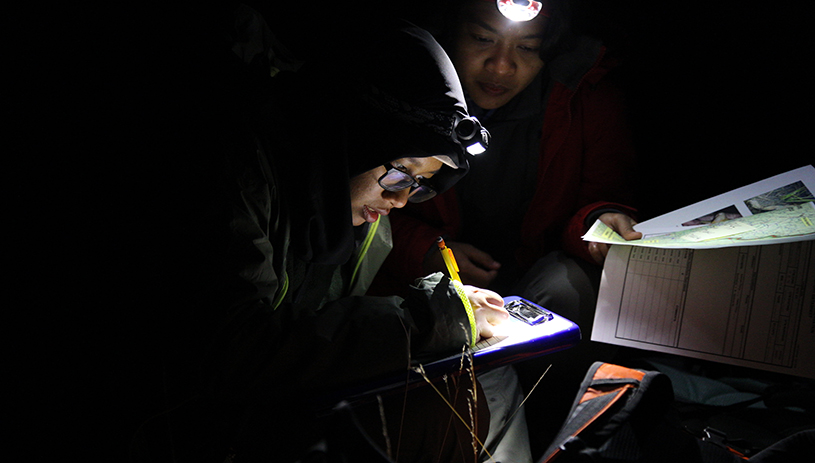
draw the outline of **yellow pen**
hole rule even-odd
[[[456,261],[451,249],[447,247],[442,237],[437,237],[437,244],[439,248],[451,279],[461,282],[461,280],[458,274],[459,269]]]

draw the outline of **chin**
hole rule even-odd
[[[488,97],[486,98],[482,97],[477,100],[473,98],[473,102],[482,109],[487,110],[491,110],[499,108],[506,104],[508,100],[504,98],[498,98]]]

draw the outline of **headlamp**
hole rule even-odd
[[[529,0],[496,0],[497,6],[500,12],[509,19],[515,21],[528,21],[534,19],[540,12],[542,8],[542,3],[537,1]]]
[[[487,148],[489,144],[490,138],[489,132],[485,129],[475,117],[468,116],[461,118],[457,117],[453,132],[453,137],[460,145],[464,147],[469,154],[474,155],[483,153]]]

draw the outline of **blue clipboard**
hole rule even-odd
[[[508,320],[495,327],[493,337],[481,341],[472,349],[473,367],[476,371],[493,368],[523,360],[530,359],[565,349],[576,345],[581,339],[580,329],[574,322],[518,296],[509,296],[504,298],[505,306],[511,315]],[[469,354],[464,352],[423,365],[425,373],[431,379],[460,369],[462,357]],[[531,318],[539,314],[537,319]]]
[[[541,356],[573,347],[582,339],[579,327],[572,321],[518,296],[504,297],[504,307],[511,313],[509,319],[494,328],[494,337],[480,341],[471,349],[417,366],[403,373],[367,383],[358,387],[338,392],[322,398],[321,402],[325,405],[336,403],[341,400],[348,402],[355,402],[404,387],[438,381],[448,375],[455,374],[470,368],[477,372]]]

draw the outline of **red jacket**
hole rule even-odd
[[[551,250],[560,249],[593,263],[585,243],[581,238],[587,229],[586,218],[603,209],[614,209],[633,216],[635,210],[622,204],[630,204],[632,195],[631,181],[634,171],[634,150],[626,120],[621,92],[604,78],[615,63],[605,57],[606,49],[595,42],[586,41],[573,53],[553,60],[549,65],[551,84],[546,102],[538,155],[537,182],[533,198],[525,214],[520,242],[514,243],[517,262],[524,269]],[[421,265],[425,255],[439,235],[454,242],[461,228],[459,204],[455,187],[430,201],[410,205],[403,210],[394,210],[391,216],[394,246],[375,283],[375,293],[387,287],[391,291],[423,275]],[[492,143],[514,142],[510,140],[497,140],[493,137]],[[583,71],[577,72],[583,62]]]

